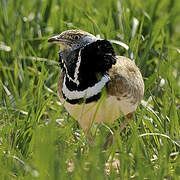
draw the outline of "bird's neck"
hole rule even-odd
[[[87,103],[87,101],[93,101],[99,99],[101,91],[106,84],[109,80],[109,76],[107,74],[108,69],[115,63],[114,52],[112,47],[108,41],[98,41],[82,48],[71,51],[64,52],[60,55],[61,67],[65,74],[62,92],[66,99],[71,103],[76,103],[81,99],[85,98]]]
[[[71,65],[68,66],[67,60],[60,59],[63,63],[63,68],[62,68],[65,73],[64,80],[63,79],[62,93],[67,101],[72,104],[76,104],[82,102],[88,103],[93,101],[97,101],[100,97],[102,89],[104,88],[106,84],[109,80],[109,76],[105,73],[98,73],[94,71],[91,69],[92,67],[86,65],[81,62],[86,61],[81,55],[81,50],[78,51],[74,52],[73,51],[73,56],[71,53]],[[75,58],[77,58],[76,60],[75,62]]]
[[[93,69],[93,67],[89,66],[89,64],[82,62],[87,62],[86,59],[82,55],[83,48],[80,49],[80,48],[73,51],[70,51],[64,52],[61,54],[60,55],[60,63],[61,67],[65,74],[66,84],[67,82],[67,87],[71,90],[83,90],[87,88],[92,86],[98,82],[102,76],[102,73],[95,72]]]

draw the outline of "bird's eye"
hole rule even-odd
[[[78,40],[80,37],[81,36],[75,35],[74,38],[76,40]]]

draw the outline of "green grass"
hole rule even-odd
[[[123,180],[130,179],[171,179],[175,180],[180,178],[180,61],[180,5],[179,0],[131,0],[58,0],[33,0],[29,1],[19,0],[0,0],[0,7],[0,134],[0,179],[38,179],[42,180],[49,179],[71,179],[76,180],[83,179],[119,179]],[[90,146],[86,137],[76,121],[71,118],[60,103],[56,93],[59,70],[58,61],[58,47],[47,43],[48,38],[65,30],[74,28],[81,29],[108,39],[122,41],[130,47],[129,52],[114,43],[115,53],[129,57],[133,54],[136,63],[142,72],[145,83],[145,92],[144,101],[138,108],[134,121],[129,124],[127,128],[116,137],[113,146],[105,152],[102,147],[106,137],[110,130],[105,124],[95,126],[92,130],[95,140],[94,145]]]

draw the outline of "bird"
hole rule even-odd
[[[110,124],[119,118],[123,116],[127,117],[127,122],[120,128],[123,129],[132,118],[134,114],[144,95],[144,83],[143,78],[139,69],[132,60],[127,57],[116,55],[113,47],[109,40],[99,38],[94,35],[82,30],[76,29],[63,31],[63,32],[48,39],[49,43],[60,45],[59,57],[59,61],[61,69],[58,82],[58,95],[61,102],[72,117],[77,120],[84,131],[89,133],[89,130],[94,123],[106,123]]]

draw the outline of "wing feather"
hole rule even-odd
[[[128,58],[121,56],[116,56],[117,61],[115,65],[113,65],[111,69],[108,72],[109,75],[111,79],[108,84],[107,87],[107,94],[112,96],[116,96],[119,100],[127,98],[129,98],[131,99],[131,103],[136,104],[140,102],[143,97],[144,91],[144,84],[143,79],[138,67],[137,67],[133,61]]]

